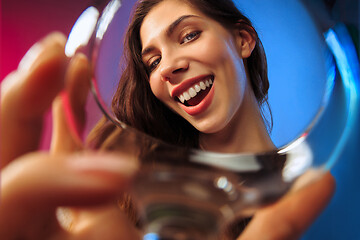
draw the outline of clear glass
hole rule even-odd
[[[251,217],[258,208],[277,200],[288,192],[301,179],[302,186],[308,184],[332,167],[342,152],[357,116],[359,100],[359,64],[354,45],[345,27],[340,23],[333,22],[326,13],[326,8],[317,1],[302,1],[260,0],[236,2],[239,8],[248,15],[260,33],[269,61],[269,76],[272,87],[269,93],[269,98],[274,118],[273,140],[279,148],[275,151],[263,153],[248,153],[228,154],[209,152],[169,145],[135,130],[116,119],[111,110],[111,101],[121,73],[121,59],[124,33],[134,0],[98,1],[99,5],[89,7],[81,16],[71,32],[65,52],[71,57],[77,50],[86,53],[93,65],[94,75],[92,83],[92,90],[103,113],[123,130],[123,141],[135,148],[139,148],[139,142],[150,142],[154,145],[151,155],[142,158],[142,166],[134,185],[132,193],[137,203],[145,239],[218,239],[232,221]],[[313,100],[302,105],[295,114],[291,109],[300,102],[304,102],[308,98]],[[289,61],[293,61],[295,65],[290,67]],[[270,15],[273,21],[268,21]]]

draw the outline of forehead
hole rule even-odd
[[[166,31],[167,27],[181,16],[186,15],[193,15],[205,17],[200,11],[184,1],[178,0],[164,0],[158,4],[153,7],[144,19],[142,25],[140,29],[140,33],[141,41],[146,44],[147,41],[153,38],[158,37],[161,33]]]

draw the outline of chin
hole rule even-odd
[[[226,127],[225,121],[218,121],[214,122],[209,122],[202,124],[192,125],[200,132],[206,134],[211,134],[219,132]]]

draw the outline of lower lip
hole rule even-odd
[[[186,106],[182,104],[180,104],[181,108],[188,114],[194,116],[199,114],[205,111],[210,105],[213,99],[214,95],[214,83],[213,85],[206,97],[197,105],[195,106]]]

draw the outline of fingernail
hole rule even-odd
[[[138,165],[136,161],[128,155],[112,153],[104,153],[92,152],[94,153],[89,153],[78,155],[76,155],[69,159],[68,163],[71,168],[77,171],[85,173],[92,173],[90,172],[99,173],[103,172],[107,173],[111,173],[120,174],[125,177],[130,177],[134,175],[138,168]]]
[[[45,50],[50,44],[55,45],[61,45],[61,46],[65,44],[66,38],[60,33],[55,32],[55,33],[50,34],[40,41],[36,43],[29,49],[20,62],[17,69],[25,71],[29,71],[39,57]]]
[[[77,65],[78,67],[78,64],[83,64],[85,61],[87,64],[87,58],[85,54],[81,53],[76,53],[71,59],[70,63],[72,63],[69,65],[74,66],[75,70]],[[72,71],[74,71],[73,69]]]
[[[42,44],[38,42],[39,43],[35,43],[27,52],[20,62],[18,66],[18,69],[22,70],[27,71],[29,70],[31,66],[39,56],[43,49]]]

